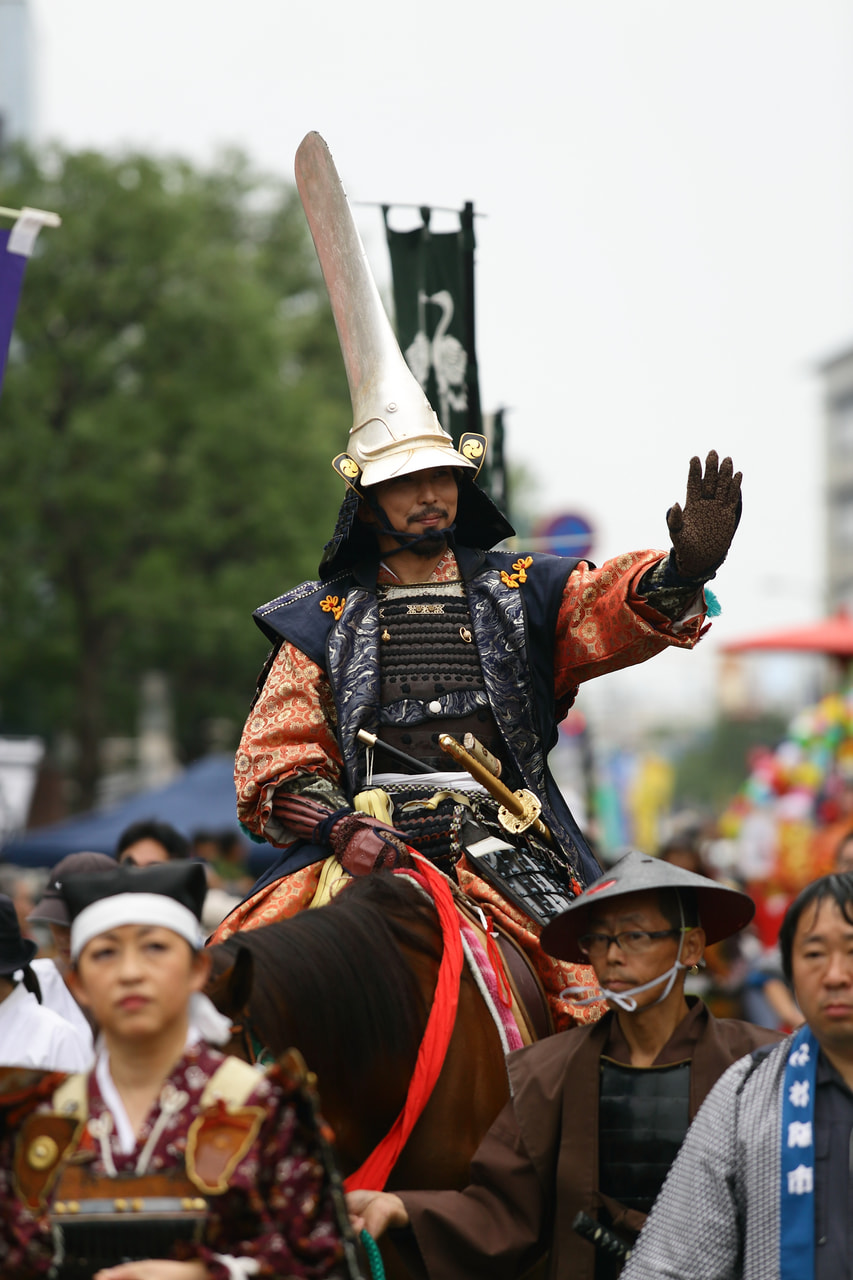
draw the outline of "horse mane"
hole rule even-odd
[[[275,1053],[296,1044],[320,1078],[331,1069],[354,1099],[375,1068],[379,1051],[384,1060],[414,1063],[433,992],[424,993],[412,967],[422,955],[432,968],[440,959],[442,948],[440,930],[434,908],[410,880],[384,871],[356,878],[327,905],[272,924],[237,933],[220,946],[234,957],[241,946],[252,954],[254,973],[249,1015],[257,1036]]]

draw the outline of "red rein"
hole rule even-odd
[[[357,1170],[344,1180],[345,1190],[365,1189],[382,1190],[414,1126],[428,1102],[442,1069],[454,1027],[458,1004],[463,953],[457,914],[450,889],[443,876],[434,869],[427,859],[415,854],[422,877],[434,900],[443,936],[443,948],[433,1002],[423,1036],[403,1109],[385,1137]]]

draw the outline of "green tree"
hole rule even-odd
[[[6,732],[70,733],[76,745],[78,804],[90,804],[98,778],[98,749],[105,734],[133,731],[139,678],[146,669],[161,668],[171,677],[179,741],[187,759],[201,751],[205,723],[216,716],[242,721],[266,645],[249,617],[253,607],[315,572],[321,547],[331,532],[341,492],[329,462],[343,445],[351,418],[338,341],[296,190],[253,171],[244,157],[230,152],[210,171],[179,160],[130,153],[116,157],[51,149],[43,153],[13,152],[0,156],[0,192],[6,205],[25,204],[59,211],[62,229],[44,233],[27,271],[0,409],[0,621],[0,717]]]

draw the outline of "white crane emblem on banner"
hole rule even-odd
[[[453,319],[454,301],[449,290],[441,290],[431,295],[420,290],[418,298],[419,329],[405,353],[407,363],[421,386],[426,392],[430,369],[434,370],[439,398],[439,418],[443,427],[449,430],[449,410],[464,411],[467,407],[467,394],[465,384],[467,365],[467,354],[461,342],[447,331]],[[431,340],[426,333],[426,310],[428,305],[438,306],[441,314]]]

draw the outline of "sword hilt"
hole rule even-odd
[[[521,834],[524,830],[532,829],[549,843],[554,843],[549,827],[538,817],[541,807],[536,799],[527,791],[513,792],[470,752],[449,734],[439,734],[439,746],[465,768],[499,804],[506,814],[498,812],[501,825],[512,834]]]
[[[599,1223],[584,1211],[579,1211],[572,1222],[572,1229],[583,1238],[587,1240],[603,1253],[607,1254],[619,1262],[625,1262],[630,1258],[632,1250],[630,1246],[613,1230]]]

